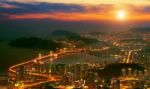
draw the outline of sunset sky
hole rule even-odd
[[[51,19],[55,20],[72,21],[84,21],[88,20],[95,21],[102,21],[104,20],[109,21],[113,21],[117,20],[116,17],[117,11],[122,9],[123,10],[127,13],[126,20],[129,21],[150,21],[150,1],[148,0],[1,0],[0,3],[0,15],[6,19],[14,20],[17,19]]]
[[[13,28],[14,29],[10,31],[14,31],[15,35],[21,30],[19,29],[31,29],[32,31],[36,29],[42,30],[45,29],[47,30],[52,29],[66,29],[79,30],[77,31],[88,29],[88,30],[111,29],[115,29],[120,30],[125,29],[129,29],[129,27],[140,26],[149,26],[150,24],[150,0],[0,0],[0,29],[1,33],[8,33],[9,30]],[[120,16],[118,14],[119,11],[123,11],[123,20],[119,19]],[[35,34],[37,33],[35,32],[31,32]],[[7,29],[8,31],[5,30]]]

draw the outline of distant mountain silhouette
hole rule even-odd
[[[79,34],[71,32],[72,31],[59,30],[55,30],[57,31],[54,31],[50,34],[53,36],[61,37],[68,36],[81,36]]]
[[[79,32],[83,32],[83,30],[87,32],[92,30],[93,31],[94,29],[94,31],[98,28],[100,27],[103,28],[101,24],[101,27],[100,25],[96,25],[96,27],[94,24],[78,22],[69,22],[71,21],[67,22],[62,21],[46,20],[48,19],[41,20],[42,19],[38,20],[14,20],[3,22],[2,23],[0,19],[0,39],[5,40],[12,40],[16,39],[20,37],[33,37],[46,38],[50,38],[50,36],[51,32],[56,31],[54,30],[61,29],[70,31]],[[92,28],[90,27],[87,26],[92,26]],[[84,25],[81,25],[82,24]]]
[[[59,43],[57,43],[52,40],[44,40],[39,38],[31,37],[29,38],[19,38],[10,42],[9,45],[12,47],[27,48],[43,49],[54,50],[58,49],[56,48],[60,48],[63,46]]]
[[[107,33],[102,32],[90,32],[87,34],[96,35],[103,35]]]
[[[61,39],[63,37],[68,40],[73,41],[78,41],[82,42],[86,44],[89,44],[98,42],[98,40],[96,39],[84,37],[80,36],[79,34],[68,31],[62,30],[57,30],[53,32],[52,33],[51,35],[58,38],[60,37]]]
[[[134,27],[136,28],[132,28],[128,31],[132,32],[137,33],[150,33],[150,27]]]

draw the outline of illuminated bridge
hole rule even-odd
[[[40,53],[39,56],[39,57],[31,59],[31,60],[17,64],[10,67],[9,70],[10,73],[16,74],[18,73],[17,70],[20,66],[30,66],[36,63],[37,62],[38,62],[42,64],[48,61],[53,62],[54,60],[58,60],[57,59],[66,55],[68,55],[76,53],[82,53],[86,52],[86,49],[73,49],[75,50],[71,50],[56,52],[55,53],[49,52],[51,53],[47,55],[43,55],[43,57]],[[23,83],[23,84],[19,86],[19,84],[14,84],[16,85],[12,88],[15,89],[26,89],[34,87],[48,82],[53,82],[60,81],[61,79],[61,77],[57,75],[52,75],[44,73],[39,73],[41,72],[37,73],[32,71],[29,71],[28,74],[32,76],[41,78],[42,79],[36,82],[27,83]],[[21,81],[25,82],[24,80]],[[51,59],[53,60],[48,60]]]

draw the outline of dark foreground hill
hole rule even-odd
[[[106,78],[118,77],[122,75],[122,71],[120,70],[124,69],[128,70],[128,68],[131,68],[133,72],[135,70],[140,71],[144,71],[144,68],[137,64],[132,63],[134,64],[119,63],[121,64],[116,63],[118,64],[112,64],[105,67],[104,69],[100,70],[91,70],[96,72],[100,75],[99,76]]]
[[[52,50],[53,50],[53,51],[57,49],[57,48],[61,48],[62,46],[63,45],[52,40],[44,40],[39,38],[31,37],[29,38],[19,38],[10,42],[9,44],[11,47],[26,48],[42,49]]]

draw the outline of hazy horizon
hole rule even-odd
[[[104,22],[106,23],[94,22],[95,23],[88,21],[90,22],[77,22],[79,21],[74,22],[70,22],[66,21],[67,22],[62,21],[46,20],[17,20],[13,21],[5,21],[1,23],[0,24],[0,39],[3,40],[10,40],[15,39],[21,37],[37,37],[46,38],[50,38],[51,34],[52,31],[59,30],[65,30],[79,33],[94,32],[106,32],[110,33],[117,32],[125,32],[131,29],[131,28],[138,27],[149,27],[149,23],[148,22],[130,23],[116,23]]]

